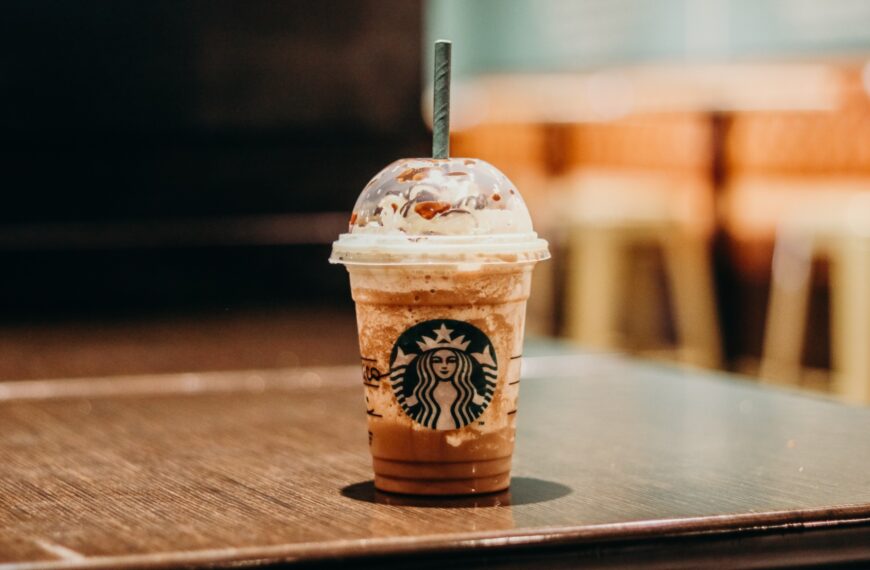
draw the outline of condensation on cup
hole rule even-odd
[[[370,446],[377,489],[389,492],[429,495],[479,494],[500,491],[509,487],[516,423],[526,302],[530,293],[531,273],[536,262],[549,258],[547,243],[534,233],[529,213],[516,187],[496,168],[480,159],[433,159],[423,158],[398,160],[377,174],[364,189],[353,210],[348,231],[335,242],[330,262],[346,265],[356,308]]]

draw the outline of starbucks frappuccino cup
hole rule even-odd
[[[517,189],[499,170],[482,160],[457,158],[435,159],[424,158],[399,160],[381,171],[365,188],[353,209],[348,232],[335,241],[330,261],[347,267],[356,308],[369,438],[377,489],[390,492],[432,495],[489,493],[509,487],[517,417],[525,311],[534,264],[549,257],[547,243],[534,233],[528,211]]]

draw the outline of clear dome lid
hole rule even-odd
[[[385,168],[370,181],[359,196],[350,219],[348,233],[342,235],[333,246],[332,263],[421,263],[452,261],[476,261],[484,263],[519,261],[537,261],[548,257],[547,244],[534,233],[528,210],[517,189],[503,173],[489,163],[478,159],[460,158],[439,159],[416,158],[398,160]]]

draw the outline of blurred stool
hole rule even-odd
[[[870,246],[870,179],[863,182],[831,180],[821,183],[826,191],[806,199],[784,216],[776,236],[770,294],[761,366],[759,376],[770,383],[799,384],[802,371],[802,357],[807,326],[807,314],[813,259],[824,258],[830,260],[831,331],[831,356],[833,376],[833,391],[849,401],[870,403]],[[805,188],[809,182],[803,181],[795,185]]]
[[[557,201],[563,212],[563,224],[568,227],[568,250],[570,270],[566,298],[568,335],[579,343],[606,349],[625,348],[621,325],[625,307],[629,305],[627,285],[643,277],[629,274],[628,268],[632,249],[638,246],[653,246],[662,252],[677,339],[679,361],[713,368],[721,364],[721,347],[709,251],[708,224],[692,214],[706,210],[702,200],[710,195],[707,181],[697,176],[643,171],[584,169],[562,180],[562,199]],[[638,301],[650,303],[656,292],[648,292],[634,297],[635,310],[641,310]]]
[[[644,321],[665,321],[669,319],[655,302],[662,295],[646,269],[632,268],[635,249],[661,251],[680,360],[705,366],[719,366],[722,356],[708,248],[713,225],[713,190],[710,181],[713,133],[710,117],[702,113],[635,114],[609,121],[575,124],[569,143],[569,174],[561,182],[565,199],[556,201],[568,230],[569,277],[566,295],[568,335],[586,345],[608,348],[626,348],[626,340],[633,340],[653,330],[649,322],[641,322],[632,339],[622,334],[623,309],[632,303],[632,316]]]
[[[774,242],[774,254],[760,371],[763,380],[798,385],[806,376],[802,361],[806,339],[813,260],[829,260],[831,365],[833,391],[853,401],[870,401],[870,369],[864,347],[870,342],[870,314],[866,314],[868,286],[862,271],[864,240],[858,226],[870,224],[866,203],[870,188],[870,104],[859,67],[842,66],[829,86],[838,94],[836,107],[801,111],[776,111],[737,113],[733,116],[725,143],[730,180],[725,199],[730,234]]]

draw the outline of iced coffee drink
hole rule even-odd
[[[528,212],[516,188],[500,171],[480,159],[402,159],[385,168],[366,186],[353,211],[348,231],[334,245],[331,261],[347,266],[356,307],[368,424],[376,487],[384,491],[415,494],[471,494],[501,491],[509,486],[516,420],[526,301],[530,292],[531,271],[536,262],[548,257],[547,243],[534,234]]]

